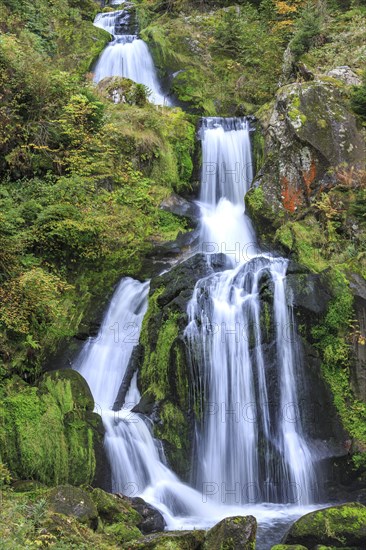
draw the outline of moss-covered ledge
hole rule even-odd
[[[94,404],[89,387],[83,378],[75,371],[69,369],[45,374],[37,386],[31,386],[15,376],[1,388],[0,405],[0,460],[7,465],[14,479],[30,479],[37,480],[47,485],[62,483],[70,483],[76,485],[93,483],[97,470],[97,455],[101,455],[104,431],[101,418],[93,412]]]

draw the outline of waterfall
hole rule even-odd
[[[94,73],[94,81],[97,83],[107,77],[115,76],[128,78],[138,83],[143,84],[148,87],[151,92],[149,100],[158,105],[170,105],[169,100],[165,97],[161,88],[151,54],[146,43],[135,34],[130,34],[129,28],[130,18],[129,12],[125,10],[113,11],[115,12],[100,13],[95,17],[94,25],[107,31],[113,36],[113,40],[109,43],[100,56],[97,62]]]
[[[155,506],[162,512],[169,528],[179,528],[182,524],[182,518],[194,518],[201,524],[207,516],[221,518],[214,507],[202,502],[202,495],[181,481],[167,466],[161,443],[153,438],[151,421],[143,416],[132,411],[133,407],[140,401],[140,395],[137,385],[137,376],[133,376],[122,410],[113,412],[113,406],[128,366],[134,346],[138,343],[141,326],[148,302],[149,282],[144,283],[125,277],[120,283],[112,298],[97,336],[88,340],[80,353],[73,366],[88,382],[94,398],[96,411],[101,415],[105,429],[105,447],[111,468],[112,480],[112,490],[132,496],[140,496]]]
[[[142,321],[147,308],[149,287],[149,283],[141,283],[130,278],[124,278],[119,284],[113,296],[105,315],[97,337],[88,340],[82,350],[74,366],[88,382],[96,404],[97,410],[105,411],[112,407],[116,397],[134,347],[138,342]],[[136,383],[134,383],[126,401],[136,404],[140,401]]]
[[[227,254],[231,269],[211,275],[198,281],[188,308],[189,323],[185,331],[194,372],[198,373],[202,414],[202,418],[197,427],[195,468],[193,474],[195,485],[199,488],[211,486],[212,497],[219,503],[282,502],[295,502],[308,505],[313,500],[312,492],[315,476],[310,450],[302,432],[301,419],[290,415],[299,409],[297,382],[301,373],[296,362],[296,335],[293,330],[291,312],[285,300],[287,260],[253,252],[258,248],[250,221],[244,211],[244,197],[252,178],[252,171],[248,122],[240,119],[205,119],[201,130],[203,163],[200,203],[202,215],[201,244],[203,252],[221,252]],[[275,368],[270,379],[270,369],[264,354],[261,314],[263,306],[259,296],[260,284],[264,279],[273,286],[273,305],[275,333],[273,355]]]
[[[213,253],[221,252],[227,256],[226,270],[213,273],[197,282],[187,310],[188,322],[184,335],[195,381],[196,410],[201,411],[196,422],[191,485],[182,483],[166,462],[162,445],[153,435],[151,419],[132,411],[141,398],[137,385],[137,373],[128,378],[128,368],[134,347],[137,343],[148,302],[149,282],[142,283],[129,278],[122,279],[109,305],[97,337],[88,339],[73,367],[81,373],[89,384],[105,428],[105,447],[111,469],[112,491],[141,497],[161,511],[169,529],[206,528],[227,516],[255,514],[260,523],[258,543],[263,550],[271,547],[267,532],[274,527],[282,535],[289,521],[316,507],[312,504],[316,473],[308,443],[302,427],[299,411],[299,386],[302,376],[302,368],[292,314],[286,291],[287,260],[260,251],[253,228],[244,208],[244,198],[252,179],[249,122],[244,119],[207,118],[203,121],[201,131],[203,158],[201,194],[198,202],[201,210],[200,246],[209,264]],[[129,386],[122,410],[113,411],[120,388]],[[263,320],[267,316],[273,335],[271,342],[266,341]],[[260,295],[264,284],[269,291],[270,314]]]

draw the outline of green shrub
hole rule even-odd
[[[354,112],[358,114],[366,122],[366,70],[363,76],[363,81],[360,86],[354,87],[353,91],[351,95],[351,105]]]
[[[295,33],[290,43],[290,48],[296,59],[299,59],[302,55],[310,50],[314,46],[322,31],[323,21],[322,14],[318,6],[311,3],[308,3],[303,10],[296,24]]]

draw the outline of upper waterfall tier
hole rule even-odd
[[[162,91],[151,54],[146,43],[135,34],[136,28],[131,34],[130,15],[126,10],[98,14],[94,22],[95,26],[104,29],[113,36],[113,40],[109,43],[102,53],[97,62],[94,73],[94,81],[98,82],[105,78],[114,76],[129,78],[137,83],[144,84],[152,92],[148,99],[156,104],[163,105],[171,104]]]
[[[250,125],[248,120],[244,118],[214,118],[203,118],[199,134],[202,142],[202,158],[201,189],[199,202],[201,214],[201,225],[200,236],[201,250],[205,253],[224,253],[230,257],[233,267],[242,261],[244,257],[252,257],[258,249],[255,233],[250,220],[245,214],[244,197],[249,188],[253,178],[250,137]]]
[[[208,118],[203,119],[200,132],[202,143],[202,155],[203,159],[202,170],[200,200],[203,204],[214,206],[222,199],[228,199],[233,205],[243,205],[244,195],[248,190],[253,178],[253,173],[249,132],[250,128],[248,120],[244,118]]]

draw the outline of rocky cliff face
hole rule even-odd
[[[366,304],[365,277],[366,269],[364,251],[365,229],[363,204],[366,184],[365,171],[365,146],[364,131],[348,105],[349,83],[331,72],[329,76],[315,76],[315,80],[291,83],[279,89],[273,102],[260,112],[254,147],[257,164],[257,174],[252,188],[246,196],[246,205],[262,241],[271,249],[281,250],[303,266],[288,275],[288,285],[293,295],[295,314],[303,342],[304,355],[316,401],[318,388],[326,382],[332,390],[325,399],[326,407],[331,406],[332,396],[342,422],[350,435],[346,436],[336,428],[339,438],[345,437],[344,448],[359,454],[356,463],[360,463],[366,440],[362,425],[366,416],[365,319]]]
[[[351,112],[347,104],[347,90],[340,81],[328,76],[314,81],[293,83],[285,86],[279,90],[273,103],[262,112],[261,121],[265,143],[264,147],[265,161],[256,178],[255,187],[260,186],[263,192],[262,216],[269,218],[274,225],[278,225],[285,212],[295,213],[309,206],[320,189],[334,184],[336,170],[345,165],[360,169],[365,167],[365,144],[355,117]]]

